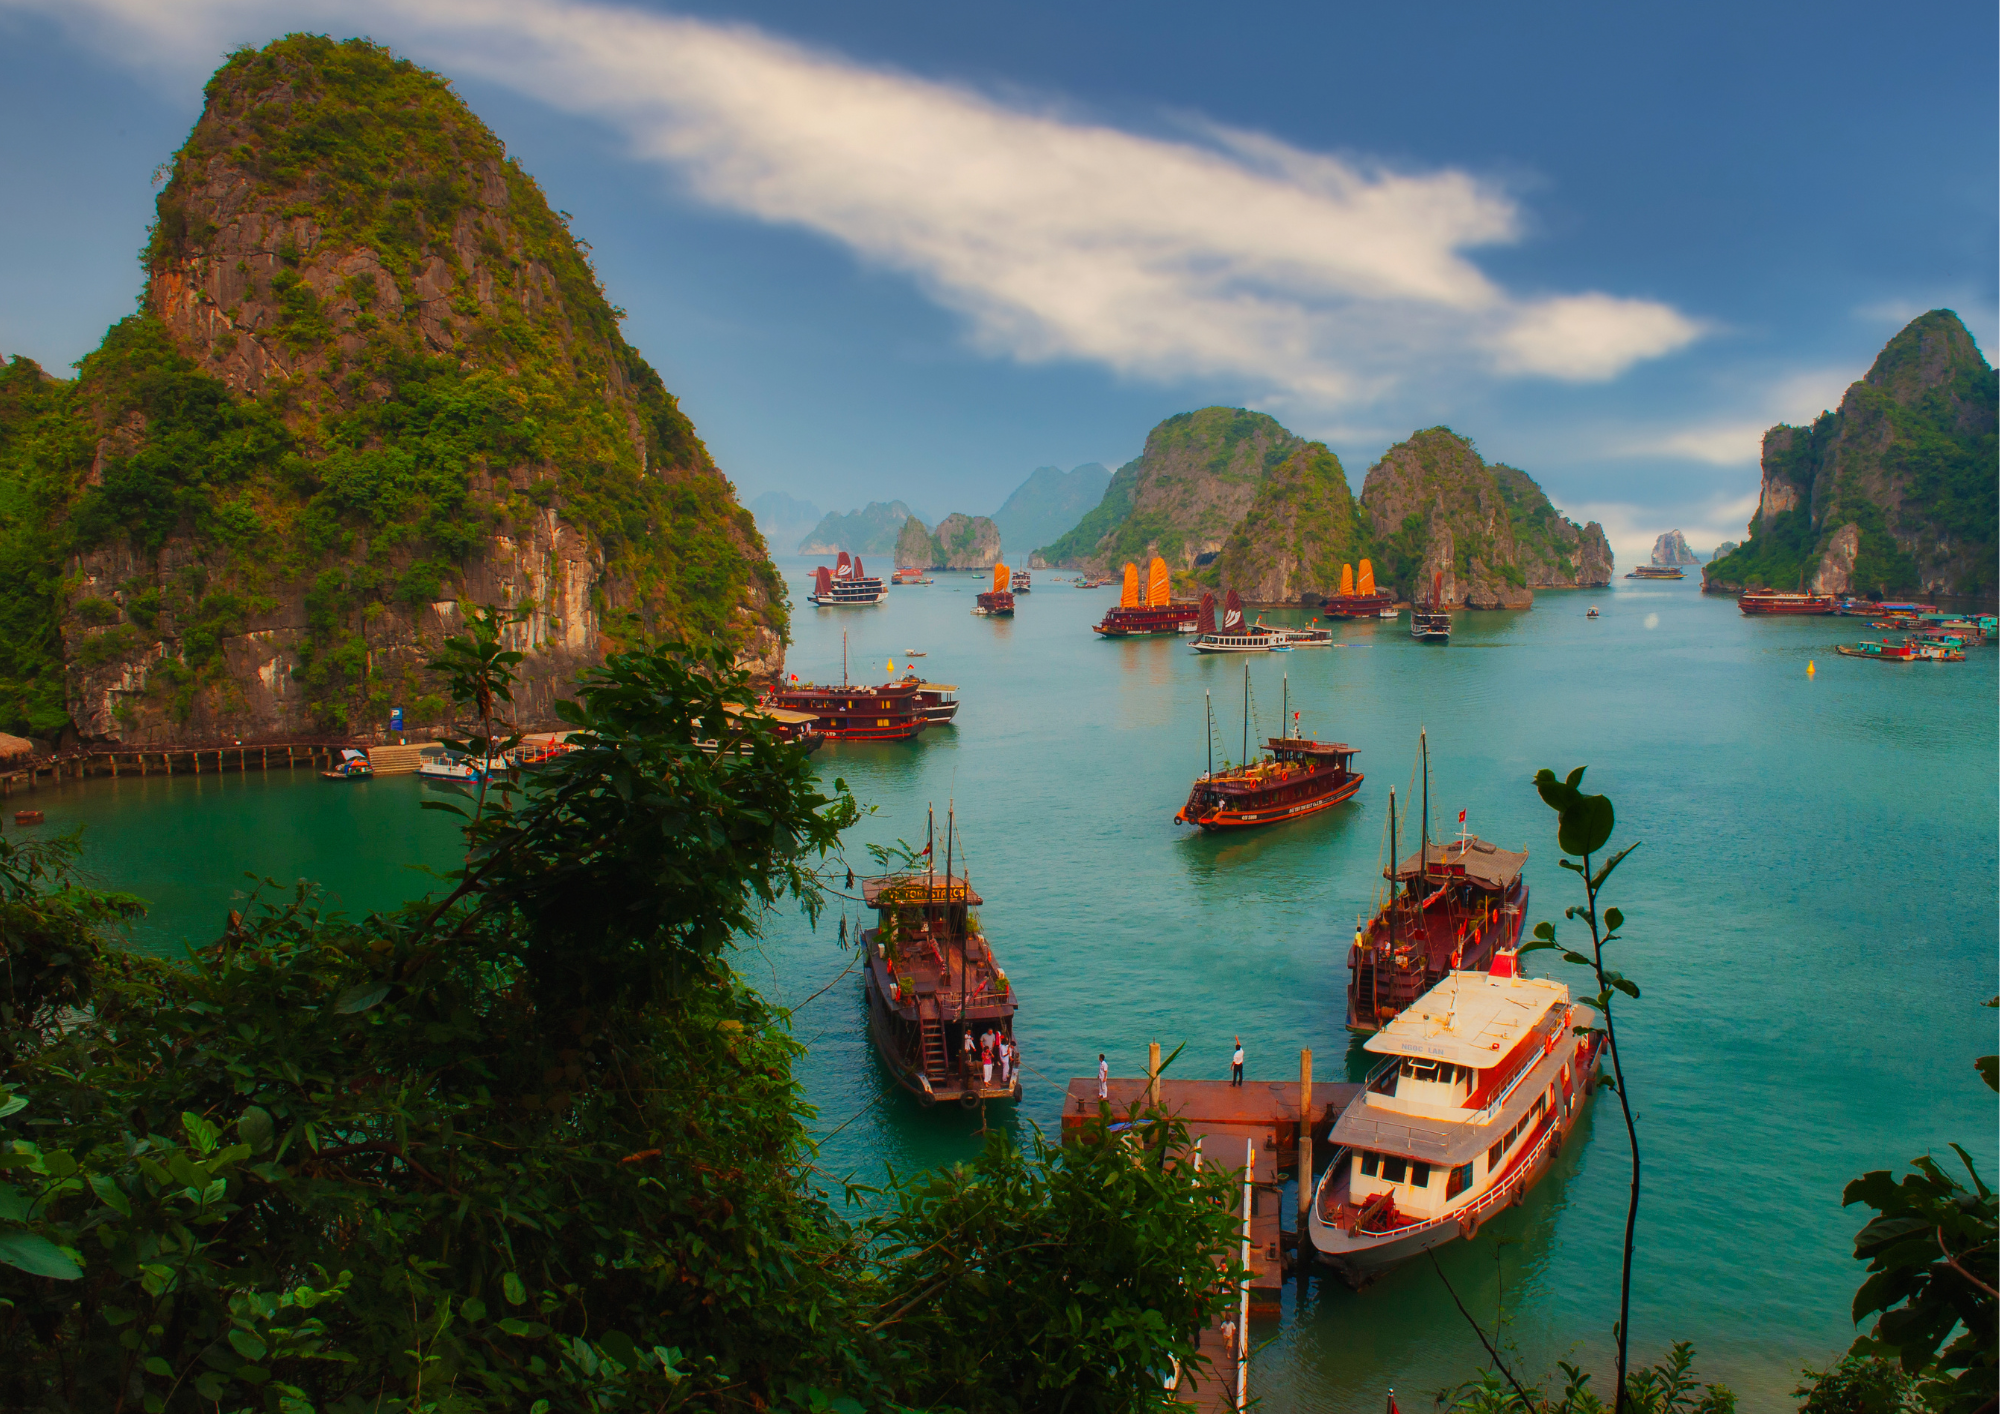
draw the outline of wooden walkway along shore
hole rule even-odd
[[[271,743],[155,748],[87,748],[0,767],[0,796],[11,796],[18,787],[32,792],[45,780],[57,782],[94,776],[179,776],[228,773],[241,774],[305,767],[320,770],[334,765],[343,749],[365,749],[376,775],[408,774],[417,771],[424,751],[437,747],[435,742],[415,742],[400,746],[366,746],[354,741],[318,739]]]
[[[1109,1079],[1107,1103],[1114,1117],[1121,1117],[1145,1099],[1149,1085],[1157,1083],[1159,1104],[1186,1124],[1191,1139],[1200,1141],[1202,1162],[1242,1174],[1246,1142],[1255,1145],[1250,1193],[1248,1313],[1252,1317],[1273,1317],[1279,1311],[1284,1275],[1280,1205],[1281,1172],[1299,1167],[1302,1131],[1309,1144],[1306,1155],[1325,1140],[1335,1120],[1363,1087],[1347,1082],[1309,1086],[1309,1055],[1300,1081],[1247,1080],[1239,1087],[1227,1081],[1137,1077]],[[1176,1392],[1181,1402],[1212,1410],[1235,1410],[1239,1373],[1236,1362],[1225,1357],[1220,1323],[1201,1334],[1201,1347],[1215,1365],[1198,1390]],[[1079,1132],[1099,1111],[1098,1080],[1083,1076],[1068,1083],[1062,1122],[1065,1138]],[[1225,1316],[1238,1326],[1238,1343],[1248,1344],[1241,1311]],[[1302,1125],[1302,1100],[1311,1113]]]

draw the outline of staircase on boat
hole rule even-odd
[[[947,1051],[935,1001],[932,997],[919,1000],[918,1012],[923,1071],[933,1084],[942,1083],[947,1077]]]

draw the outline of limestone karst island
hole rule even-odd
[[[2000,1343],[1994,1011],[2000,987],[2000,388],[1991,365],[1997,25],[1990,8],[1885,25],[1803,9],[1453,13],[1276,6],[1230,24],[1188,10],[764,7],[732,14],[650,5],[140,7],[72,0],[7,14],[0,385],[0,1411],[28,1414],[1124,1414],[1185,1408],[1303,1414],[1992,1414]]]

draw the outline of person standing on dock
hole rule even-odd
[[[1007,1087],[1011,1086],[1012,1063],[1012,1050],[1011,1043],[1003,1036],[998,1049],[998,1060],[1000,1065],[1002,1086]]]
[[[994,1063],[994,1053],[990,1040],[981,1048],[982,1073],[982,1083],[987,1086],[991,1086]]]
[[[1232,1074],[1231,1085],[1239,1087],[1243,1084],[1244,1058],[1244,1052],[1239,1035],[1235,1039],[1234,1049],[1232,1057]]]
[[[1098,1088],[1100,1100],[1108,1100],[1108,1063],[1104,1053],[1100,1053],[1098,1069]]]
[[[964,1073],[969,1080],[973,1071],[977,1050],[976,1042],[973,1033],[968,1029],[964,1032],[963,1045],[963,1059]]]

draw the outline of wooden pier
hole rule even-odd
[[[0,796],[12,796],[17,789],[33,792],[41,785],[98,776],[164,777],[259,773],[305,767],[323,771],[338,762],[342,749],[366,750],[375,774],[386,775],[415,772],[424,750],[436,747],[436,742],[413,742],[404,746],[369,745],[353,740],[314,739],[279,742],[148,748],[122,746],[80,748],[0,766]]]
[[[1281,1173],[1299,1168],[1302,1135],[1307,1165],[1313,1148],[1325,1141],[1340,1113],[1363,1088],[1356,1083],[1311,1084],[1309,1053],[1303,1055],[1300,1081],[1247,1080],[1239,1086],[1220,1080],[1113,1078],[1106,1082],[1107,1097],[1101,1102],[1095,1077],[1074,1078],[1068,1084],[1062,1120],[1065,1138],[1080,1133],[1106,1103],[1117,1118],[1146,1103],[1149,1087],[1156,1087],[1157,1103],[1185,1123],[1191,1140],[1199,1141],[1203,1166],[1224,1168],[1242,1180],[1247,1142],[1252,1147],[1249,1200],[1247,1313],[1251,1317],[1271,1317],[1278,1313],[1284,1278],[1283,1237],[1280,1207]],[[1179,1401],[1204,1409],[1235,1410],[1241,1372],[1226,1351],[1220,1321],[1201,1335],[1201,1348],[1214,1364],[1197,1391],[1177,1390]],[[1223,1318],[1236,1325],[1239,1346],[1249,1342],[1243,1312],[1233,1307]]]

